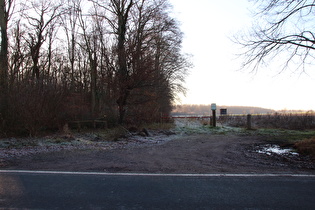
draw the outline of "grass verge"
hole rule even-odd
[[[244,131],[244,135],[255,135],[264,137],[267,141],[274,143],[280,143],[278,144],[284,143],[293,144],[302,140],[311,138],[315,136],[315,130],[302,130],[304,131],[298,130],[297,130],[277,129],[259,129],[255,130],[249,131]]]

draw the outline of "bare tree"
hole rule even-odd
[[[13,6],[13,0],[0,0],[0,29],[1,39],[0,60],[0,120],[4,117],[6,111],[8,100],[7,102],[8,92],[8,35],[7,37],[8,31],[8,23],[12,6]]]
[[[146,112],[150,114],[151,119],[158,119],[161,114],[168,114],[171,110],[171,105],[175,98],[175,94],[184,91],[183,84],[185,76],[190,64],[187,57],[181,53],[182,34],[179,28],[177,21],[169,16],[168,12],[170,7],[168,1],[164,0],[158,0],[154,1],[148,0],[143,0],[138,2],[132,11],[133,29],[129,37],[130,45],[127,52],[132,52],[131,60],[133,75],[132,74],[133,87],[137,89],[137,97],[138,101],[133,104],[141,104]],[[151,109],[147,108],[151,106]]]
[[[73,91],[75,87],[75,64],[77,48],[77,44],[76,39],[78,35],[78,28],[79,16],[81,8],[81,0],[68,0],[67,3],[68,4],[67,13],[62,19],[63,25],[64,28],[67,41],[67,46],[68,56],[70,63],[70,67],[71,83],[70,87]]]
[[[118,106],[119,110],[119,123],[123,123],[125,115],[126,110],[125,109],[130,92],[130,88],[129,84],[130,82],[128,69],[127,65],[126,44],[127,23],[129,15],[130,10],[133,5],[133,0],[111,0],[111,4],[110,6],[113,13],[115,14],[117,21],[115,24],[115,32],[117,36],[117,44],[118,66],[118,77],[119,97],[117,101]]]
[[[313,24],[315,8],[315,2],[312,0],[302,0],[298,1],[292,0],[276,0],[260,1],[256,0],[256,4],[258,5],[258,12],[255,12],[257,18],[254,26],[251,32],[244,36],[236,38],[236,42],[242,45],[245,50],[241,55],[245,56],[244,66],[251,66],[256,71],[260,65],[268,65],[275,58],[281,58],[283,66],[283,70],[287,68],[292,64],[296,66],[293,67],[299,70],[301,66],[303,72],[308,64],[314,64],[315,36]]]
[[[116,46],[115,46],[117,57],[117,72],[116,81],[118,92],[117,102],[119,113],[119,123],[122,124],[124,120],[126,109],[127,101],[130,94],[131,89],[130,82],[130,74],[129,69],[127,64],[126,41],[128,21],[130,15],[130,11],[134,4],[133,0],[111,0],[103,2],[95,0],[89,0],[100,7],[111,14],[108,16],[103,15],[103,18],[105,18],[111,28],[112,32],[116,36],[115,38]]]
[[[98,42],[99,41],[98,34],[94,33],[97,31],[93,30],[95,23],[93,22],[88,22],[84,19],[84,15],[80,11],[79,21],[81,29],[83,33],[82,34],[84,42],[81,44],[81,48],[86,52],[88,56],[88,60],[90,68],[89,70],[90,74],[90,81],[91,103],[91,111],[92,117],[95,117],[96,111],[96,107],[97,99],[96,101],[97,89],[97,75],[98,61],[99,57],[97,52],[99,47]],[[91,26],[92,24],[92,29],[88,30],[88,25]]]
[[[30,50],[30,54],[33,62],[32,73],[33,78],[39,79],[40,75],[40,68],[39,64],[40,60],[40,52],[43,44],[46,40],[48,36],[51,31],[48,30],[55,28],[51,26],[55,23],[54,21],[62,14],[60,10],[62,4],[54,4],[46,0],[42,0],[38,2],[34,1],[30,1],[26,8],[34,11],[31,13],[25,12],[24,16],[27,20],[30,27],[30,31],[28,39],[26,40],[29,46]]]
[[[112,51],[106,51],[113,53],[112,57],[104,56],[112,59],[116,62],[108,62],[109,58],[105,60],[108,74],[107,84],[111,87],[110,83],[113,77],[115,86],[111,91],[115,93],[119,116],[118,122],[123,124],[126,120],[137,121],[141,117],[153,118],[153,116],[160,116],[161,108],[167,106],[169,111],[176,92],[184,90],[182,83],[184,80],[186,70],[189,66],[185,56],[181,52],[181,47],[182,35],[179,29],[178,24],[174,19],[169,16],[169,12],[170,6],[168,0],[141,0],[137,1],[125,0],[111,0],[105,1],[89,0],[104,12],[95,12],[94,16],[105,19],[107,23],[107,35],[110,39],[108,49],[115,49]]]

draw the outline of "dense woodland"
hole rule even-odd
[[[167,0],[38,0],[0,0],[1,5],[1,55],[0,59],[1,113],[0,119],[2,133],[27,133],[33,135],[40,131],[50,129],[56,129],[69,121],[89,119],[104,119],[111,125],[129,123],[152,122],[158,120],[163,115],[168,115],[171,111],[173,102],[177,93],[185,90],[183,85],[186,73],[190,66],[189,57],[181,52],[182,33],[177,22],[171,15],[171,6]]]

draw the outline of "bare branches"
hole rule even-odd
[[[276,56],[281,55],[284,62],[284,69],[288,67],[292,63],[301,62],[303,67],[311,63],[312,55],[315,51],[315,37],[312,22],[315,17],[314,15],[315,9],[315,1],[311,0],[304,0],[300,1],[290,0],[268,0],[260,3],[260,12],[257,12],[259,18],[256,25],[250,34],[237,39],[237,43],[241,45],[245,51],[241,54],[245,57],[244,66],[253,66],[254,71],[258,69],[260,65],[268,65]],[[260,27],[264,24],[263,28]]]

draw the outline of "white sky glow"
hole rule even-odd
[[[250,69],[239,71],[242,62],[241,58],[236,57],[237,51],[240,46],[235,45],[230,39],[236,33],[242,30],[246,30],[251,26],[252,22],[251,16],[249,10],[251,3],[247,0],[227,1],[205,0],[196,0],[192,1],[184,0],[169,0],[174,7],[174,15],[181,24],[181,28],[184,33],[183,47],[183,51],[193,55],[192,61],[194,65],[186,81],[186,86],[188,90],[186,97],[181,98],[181,104],[207,104],[216,103],[219,105],[227,105],[254,106],[274,109],[279,110],[285,109],[308,110],[315,110],[315,99],[313,91],[315,88],[315,64],[313,69],[306,69],[306,74],[302,74],[288,70],[278,75],[280,69],[275,65],[271,65],[266,68],[260,68],[256,74],[250,73]],[[275,57],[275,64],[277,60],[281,61],[281,57]]]

